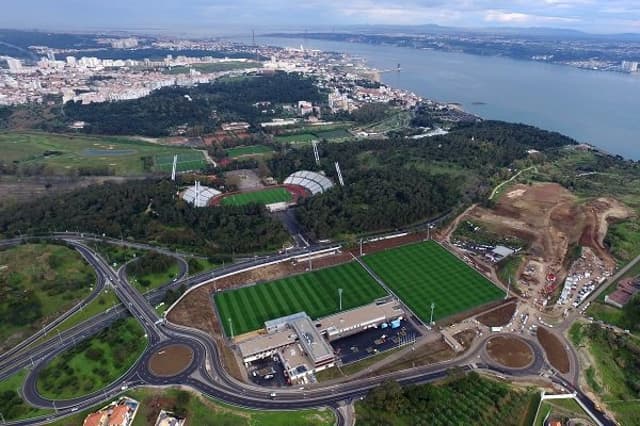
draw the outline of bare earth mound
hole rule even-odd
[[[570,369],[570,362],[564,346],[560,340],[548,330],[540,326],[537,331],[537,338],[545,351],[547,358],[553,367],[562,373],[568,373]]]
[[[515,312],[517,305],[515,302],[511,302],[504,305],[486,313],[475,318],[481,323],[486,326],[491,327],[499,327],[504,326],[510,322]]]
[[[530,246],[525,264],[538,265],[537,272],[526,278],[534,284],[544,284],[547,274],[552,273],[561,281],[566,274],[565,261],[569,248],[575,244],[590,247],[607,264],[615,268],[615,261],[608,253],[603,243],[610,221],[631,217],[632,211],[613,198],[600,198],[582,202],[567,189],[556,183],[542,183],[532,185],[516,184],[498,201],[493,209],[475,207],[466,214],[466,219],[485,224],[498,233],[517,237],[528,242]]]
[[[150,359],[149,364],[149,368],[154,375],[165,377],[169,377],[174,376],[184,371],[190,366],[194,356],[192,349],[184,345],[177,344],[168,346],[155,353]]]
[[[527,367],[533,362],[534,356],[532,349],[526,342],[519,338],[515,337],[501,336],[497,336],[489,340],[486,345],[486,349],[489,356],[496,362],[506,367],[518,369]]]

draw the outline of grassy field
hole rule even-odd
[[[223,62],[199,64],[194,64],[190,66],[177,66],[163,70],[163,73],[173,75],[189,73],[191,69],[204,73],[211,73],[243,69],[254,68],[258,68],[263,67],[261,63],[249,61],[230,61],[228,62]]]
[[[328,426],[335,424],[335,415],[328,409],[316,409],[289,411],[269,411],[249,410],[231,406],[195,393],[176,389],[157,390],[153,389],[137,389],[126,392],[125,394],[141,403],[139,410],[131,426],[147,426],[154,425],[160,410],[178,411],[187,418],[187,425],[210,426]],[[52,423],[53,426],[76,426],[82,424],[86,415],[102,407],[98,406],[93,409],[84,411],[62,420]]]
[[[95,249],[105,260],[115,268],[116,268],[129,261],[144,254],[144,250],[140,250],[135,248],[100,242],[101,243],[92,243],[91,247]]]
[[[24,402],[17,391],[22,388],[25,379],[27,374],[27,370],[22,370],[17,373],[0,382],[0,412],[6,421],[30,418],[46,415],[54,411],[34,408]]]
[[[47,335],[40,338],[30,345],[31,347],[52,339],[56,339],[58,332],[63,332],[111,308],[120,304],[119,300],[111,288],[105,290],[85,307],[68,318],[56,327],[50,330]]]
[[[313,134],[309,133],[301,133],[299,134],[283,135],[275,136],[274,139],[276,142],[283,143],[290,143],[294,144],[299,143],[309,143],[314,140],[318,140],[317,136]]]
[[[638,347],[636,337],[625,335],[616,335],[594,324],[588,325],[574,325],[570,331],[571,338],[574,345],[583,346],[590,352],[594,362],[586,372],[587,381],[593,390],[616,416],[616,420],[625,425],[637,425],[640,418],[640,392],[636,384],[640,381],[640,362],[638,358]]]
[[[189,275],[195,275],[199,273],[212,270],[221,266],[221,263],[214,262],[213,259],[205,259],[197,258],[193,257],[188,259]]]
[[[634,300],[632,299],[626,307],[622,309],[609,305],[604,302],[605,296],[616,290],[617,284],[621,279],[633,277],[640,275],[640,261],[625,273],[622,277],[609,285],[589,307],[586,312],[586,315],[596,320],[600,320],[608,324],[616,326],[623,329],[628,329],[637,334],[640,330],[640,325],[636,320],[634,313]]]
[[[178,275],[179,271],[178,263],[175,259],[171,259],[171,266],[164,268],[160,271],[141,274],[134,274],[128,275],[128,280],[136,289],[142,293],[144,293],[169,283]]]
[[[471,373],[465,377],[449,379],[442,384],[431,384],[402,388],[394,382],[384,382],[381,386],[370,391],[365,399],[356,403],[356,416],[359,426],[387,425],[394,426],[410,426],[419,425],[439,426],[462,425],[515,425],[530,426],[534,416],[539,396],[536,391],[519,389],[507,384],[484,378],[475,373]]]
[[[174,155],[178,155],[176,167],[178,172],[191,171],[199,170],[205,167],[207,163],[202,153],[198,151],[190,151],[184,152],[184,151],[180,153],[170,154],[160,154],[154,156],[154,170],[162,172],[171,172],[173,165],[173,161]]]
[[[561,399],[557,400],[548,400],[542,401],[539,411],[534,423],[534,426],[544,426],[544,421],[549,415],[553,418],[567,419],[572,418],[581,418],[586,420],[590,419],[574,399]]]
[[[225,150],[229,158],[235,158],[241,156],[254,155],[258,155],[273,152],[272,148],[268,146],[262,145],[252,145],[248,146],[240,146],[232,148],[229,148]]]
[[[235,194],[223,198],[220,205],[227,206],[238,206],[251,203],[266,204],[281,202],[289,202],[292,198],[291,194],[285,188],[273,188],[252,192]]]
[[[340,139],[351,138],[352,136],[347,130],[343,129],[337,129],[335,130],[331,130],[315,132],[315,136],[319,139],[336,140]]]
[[[503,297],[505,292],[495,286],[487,279],[436,243],[431,241],[413,244],[365,256],[363,260],[423,321],[428,322],[430,318],[430,304],[435,302],[434,321],[442,319]]]
[[[0,132],[0,152],[2,152],[2,160],[8,163],[13,163],[20,167],[44,166],[46,170],[56,174],[72,174],[82,170],[111,170],[119,176],[141,175],[145,173],[142,157],[149,156],[163,156],[172,158],[174,154],[194,155],[192,150],[185,148],[164,146],[120,137],[51,134],[47,133]],[[203,161],[202,154],[198,153]]]
[[[350,309],[372,302],[377,298],[385,296],[386,292],[375,282],[359,264],[354,262],[294,276],[267,283],[215,294],[215,301],[227,334],[230,334],[228,318],[232,318],[234,335],[240,334],[261,328],[265,321],[302,311],[306,312],[312,318],[319,318],[339,311],[338,288],[343,288],[343,310]]]
[[[147,342],[142,328],[133,317],[118,321],[108,328],[87,340],[78,343],[75,347],[56,356],[39,375],[37,383],[38,390],[43,396],[55,399],[65,399],[77,397],[99,390],[121,376],[138,358],[146,346]]]
[[[96,280],[93,270],[75,250],[61,245],[39,244],[26,244],[0,251],[0,325],[1,347],[31,334],[73,306],[89,294]]]

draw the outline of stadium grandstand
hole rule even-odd
[[[314,195],[324,192],[334,186],[330,179],[318,173],[310,171],[302,171],[298,171],[287,177],[284,181],[284,185],[297,185],[304,188]]]
[[[221,194],[221,192],[209,187],[203,186],[197,180],[194,185],[187,188],[182,194],[182,199],[191,204],[195,207],[206,207],[211,199]]]

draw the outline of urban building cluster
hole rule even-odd
[[[285,49],[274,47],[235,46],[223,45],[229,53],[243,53],[245,57],[255,55],[256,59],[271,58],[261,62],[261,69],[251,67],[254,62],[244,58],[216,58],[209,56],[168,55],[161,60],[101,59],[95,56],[85,56],[80,52],[39,47],[35,50],[43,56],[38,61],[26,63],[18,58],[0,57],[0,62],[6,63],[6,68],[0,70],[0,105],[13,105],[33,102],[40,103],[52,96],[61,97],[64,103],[70,101],[86,103],[118,101],[143,97],[160,88],[175,85],[186,86],[209,82],[223,75],[273,71],[296,72],[314,77],[318,82],[319,87],[327,91],[329,107],[334,112],[355,110],[367,103],[388,103],[407,108],[417,105],[422,99],[415,94],[374,82],[379,78],[379,72],[395,72],[395,70],[378,71],[373,70],[343,54],[303,49]],[[223,48],[217,43],[182,41],[178,42],[154,42],[152,47],[180,51],[192,49],[209,50]],[[201,65],[229,62],[247,62],[247,67],[227,71],[209,72]],[[136,38],[99,40],[115,49],[132,49],[139,45]],[[295,107],[301,116],[318,114],[319,107],[308,102],[302,101]],[[182,73],[170,73],[173,67],[183,67]],[[146,48],[139,48],[144,53]]]
[[[314,374],[335,365],[339,358],[336,354],[332,343],[344,338],[358,334],[373,328],[387,328],[394,329],[399,327],[404,316],[404,312],[396,300],[391,300],[371,304],[332,315],[313,321],[304,311],[265,322],[264,328],[257,336],[253,333],[235,338],[237,348],[246,368],[253,371],[253,377],[260,376],[264,379],[271,379],[275,371],[272,367],[252,368],[257,361],[271,359],[282,365],[283,373],[290,384],[313,382]]]
[[[208,73],[191,67],[195,65],[248,61],[244,59],[236,59],[205,57],[167,56],[162,60],[100,59],[96,57],[85,57],[67,56],[63,59],[56,59],[54,55],[49,55],[30,65],[24,64],[21,60],[8,57],[3,58],[7,64],[7,69],[0,71],[0,105],[13,105],[33,102],[40,103],[49,96],[61,97],[64,103],[71,101],[86,103],[114,101],[141,98],[160,88],[174,85],[185,86],[209,82],[223,75],[245,72],[257,71],[251,68]],[[177,74],[166,73],[174,67],[189,67],[188,72]]]

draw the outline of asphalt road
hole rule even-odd
[[[46,351],[40,346],[23,351],[17,360],[22,366],[33,364],[23,386],[23,397],[29,403],[38,407],[56,408],[56,417],[68,415],[114,397],[125,387],[129,388],[144,385],[185,385],[219,400],[239,406],[260,409],[290,409],[329,406],[335,409],[338,405],[361,397],[384,380],[393,379],[404,385],[429,382],[445,378],[452,367],[460,367],[466,371],[475,368],[487,370],[506,376],[540,374],[540,370],[547,369],[546,363],[539,359],[526,369],[515,371],[503,368],[482,360],[483,343],[455,360],[444,363],[419,367],[370,378],[363,378],[329,386],[315,385],[303,390],[292,388],[278,390],[273,397],[272,390],[241,382],[228,375],[222,366],[218,351],[213,342],[205,333],[167,323],[163,324],[147,298],[151,299],[156,295],[151,292],[146,298],[128,283],[125,276],[116,272],[98,255],[80,241],[75,241],[76,247],[94,268],[98,276],[113,287],[123,306],[87,321],[77,330],[73,329]],[[72,347],[79,339],[88,337],[124,313],[125,309],[139,321],[147,333],[148,347],[139,359],[128,372],[106,388],[92,394],[64,401],[51,401],[39,395],[36,385],[38,373],[58,354]],[[148,360],[153,354],[169,343],[179,343],[190,347],[194,354],[193,362],[189,368],[174,377],[158,377],[148,369]],[[176,281],[169,286],[185,285],[189,287],[205,282],[217,276],[289,257],[292,252],[251,260],[219,270]],[[48,419],[42,418],[7,423],[21,425],[46,423]],[[553,380],[569,389],[575,389],[572,384],[553,376]],[[0,364],[0,377],[6,377],[7,371],[16,369]],[[316,250],[320,246],[313,246],[304,250],[293,250],[294,255]],[[345,421],[340,414],[336,414],[340,425]],[[601,423],[613,424],[602,416]],[[33,356],[45,354],[35,360]],[[576,390],[587,401],[591,401]]]

